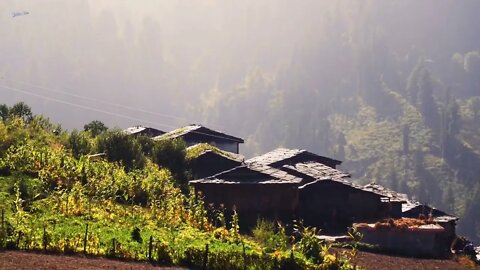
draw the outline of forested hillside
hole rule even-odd
[[[449,211],[461,217],[459,231],[473,240],[480,241],[480,65],[480,2],[475,0],[445,1],[428,0],[382,1],[298,1],[276,0],[226,2],[221,0],[176,2],[150,0],[138,5],[128,1],[56,1],[45,3],[26,1],[2,1],[0,9],[8,11],[1,16],[0,41],[0,84],[2,103],[13,104],[24,99],[38,113],[47,115],[67,129],[79,128],[96,118],[111,126],[148,125],[167,130],[194,122],[246,138],[246,144],[240,149],[247,157],[269,151],[278,146],[300,148],[344,160],[343,169],[349,171],[357,181],[365,183],[374,181],[404,192],[421,201]],[[29,16],[13,18],[6,13],[18,10],[29,10]]]
[[[274,70],[257,68],[248,73],[238,87],[228,90],[213,89],[203,111],[211,123],[222,123],[232,130],[236,128],[247,134],[247,153],[258,153],[267,151],[279,145],[302,148],[332,156],[345,161],[342,167],[361,183],[376,182],[405,193],[423,203],[431,204],[461,217],[459,231],[476,241],[480,241],[480,78],[480,39],[469,39],[476,34],[473,25],[480,26],[480,20],[469,17],[442,23],[430,17],[422,17],[430,12],[426,1],[414,4],[405,2],[400,3],[384,3],[348,5],[346,9],[338,10],[317,29],[323,34],[310,37],[310,42],[298,49],[287,63]],[[466,7],[479,10],[480,6],[472,2],[459,5],[443,2],[433,8],[441,14],[453,16],[455,12],[467,12]],[[411,16],[412,20],[385,24],[388,14]],[[424,29],[421,36],[412,36],[414,30]],[[410,7],[423,14],[410,15]],[[362,16],[352,18],[359,9],[363,11]],[[470,23],[472,27],[461,27]]]

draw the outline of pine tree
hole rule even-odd
[[[427,125],[434,128],[438,126],[438,108],[433,96],[433,88],[432,81],[430,73],[427,69],[423,69],[418,84],[418,90],[419,90],[418,94],[419,108],[422,115],[426,121]]]
[[[409,98],[410,102],[414,105],[418,104],[417,103],[418,91],[419,93],[418,83],[420,79],[421,74],[424,68],[424,59],[420,58],[416,65],[410,74],[407,81],[406,93]]]
[[[409,151],[409,144],[410,140],[409,139],[410,133],[410,129],[408,125],[404,125],[402,130],[403,140],[403,153],[404,155],[408,155]]]

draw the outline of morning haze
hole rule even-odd
[[[108,126],[124,128],[138,124],[155,127],[166,131],[191,123],[199,123],[246,139],[240,151],[247,156],[263,153],[279,146],[299,148],[345,160],[343,167],[363,182],[376,181],[444,208],[462,217],[459,229],[473,239],[480,239],[478,162],[480,158],[479,138],[480,92],[480,2],[472,0],[452,1],[416,0],[394,1],[289,1],[283,0],[245,1],[125,1],[111,0],[27,1],[0,1],[0,96],[6,105],[24,101],[37,113],[45,115],[66,129],[81,128],[91,120],[100,120]],[[12,17],[13,12],[28,11],[27,15]]]

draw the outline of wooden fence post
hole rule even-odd
[[[152,257],[153,241],[153,236],[150,236],[149,243],[148,258],[150,262],[152,261]]]
[[[21,240],[22,232],[20,231],[19,230],[17,239],[16,244],[16,248],[19,249],[20,249],[20,238]]]
[[[0,248],[4,248],[6,243],[6,231],[4,217],[4,210],[2,207],[1,212],[1,226],[0,237],[1,235],[0,244]]]
[[[115,251],[116,247],[116,243],[115,243],[116,241],[114,237],[112,240],[112,256],[115,257],[116,249]]]
[[[2,232],[3,232],[5,228],[4,214],[4,210],[2,207],[1,212],[1,226]]]
[[[291,250],[290,258],[291,262],[289,263],[291,263],[291,267],[296,267],[294,251],[293,252],[293,247]]]
[[[201,269],[206,270],[207,268],[208,262],[208,258],[209,246],[207,243],[206,245],[204,257],[203,264],[203,268]]]
[[[43,229],[43,249],[45,253],[47,250],[47,244],[48,246],[46,232],[46,227],[44,224]]]
[[[84,256],[85,255],[87,254],[87,245],[88,233],[88,229],[89,225],[87,222],[86,227],[84,238],[83,249]]]

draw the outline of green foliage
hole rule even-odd
[[[221,155],[234,159],[238,159],[238,158],[235,154],[219,149],[219,148],[209,144],[205,143],[200,143],[186,149],[186,160],[191,160],[197,158],[199,155],[208,150],[212,151],[220,155]]]
[[[23,102],[19,102],[15,104],[8,110],[9,116],[10,117],[17,117],[22,119],[25,123],[29,123],[33,118],[33,115],[30,107]]]
[[[477,76],[480,74],[480,52],[476,51],[470,51],[472,52],[468,52],[465,56],[464,65],[464,69],[468,72],[473,74]]]
[[[126,169],[128,171],[135,169],[140,169],[144,167],[146,162],[145,157],[142,151],[141,145],[136,141],[134,137],[128,135],[119,130],[112,130],[101,134],[98,139],[97,146],[97,151],[106,153],[108,161],[113,162],[120,162]]]
[[[0,104],[0,118],[2,121],[6,121],[8,118],[10,114],[9,111],[10,111],[9,107],[5,104]]]
[[[233,211],[231,223],[230,234],[233,238],[235,242],[239,242],[241,240],[240,237],[240,232],[239,219],[237,211],[234,208]]]
[[[258,219],[255,227],[252,231],[253,236],[255,240],[261,244],[264,248],[265,252],[269,253],[278,250],[283,251],[287,250],[290,238],[286,235],[284,227],[279,224],[277,229],[273,222],[266,220],[262,219]]]
[[[66,148],[71,150],[73,155],[75,158],[79,158],[80,156],[85,155],[91,153],[92,148],[92,144],[90,136],[91,135],[87,132],[79,132],[79,131],[75,129],[70,133],[70,137],[69,135],[66,145]]]
[[[95,137],[107,131],[108,129],[108,127],[102,122],[98,120],[94,120],[94,121],[84,125],[84,131],[88,131],[91,132],[92,136]]]
[[[322,246],[320,241],[317,237],[317,231],[315,227],[304,227],[300,224],[297,228],[297,231],[300,233],[301,237],[300,241],[296,245],[299,249],[305,256],[308,259],[315,263],[320,263],[323,259],[321,251],[322,250]]]
[[[143,154],[146,156],[152,157],[153,153],[153,150],[155,143],[150,137],[141,135],[140,136],[136,136],[136,140],[141,147]]]
[[[169,169],[172,173],[177,182],[181,187],[185,189],[187,184],[185,172],[186,168],[186,146],[184,141],[180,139],[170,139],[166,140],[159,140],[154,142],[152,160],[161,167]]]

